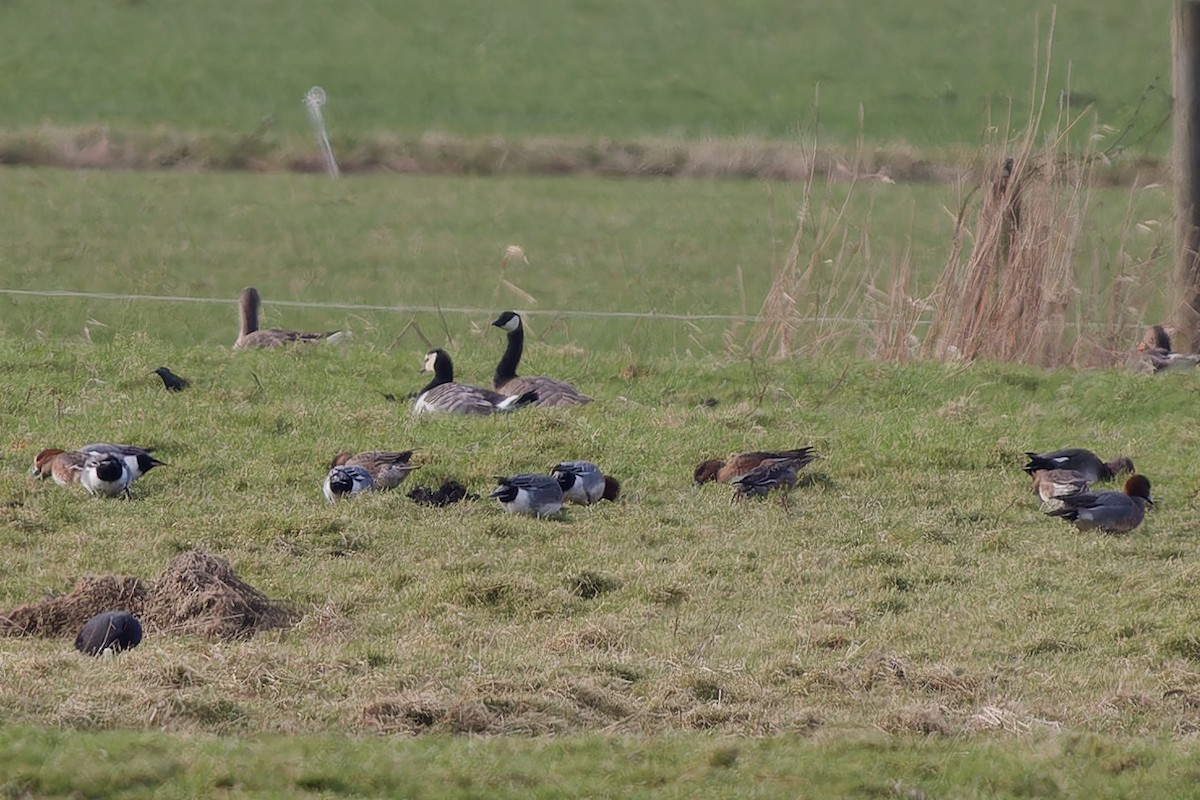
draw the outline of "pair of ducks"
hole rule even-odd
[[[1147,505],[1154,505],[1150,493],[1150,481],[1143,475],[1134,473],[1134,465],[1130,459],[1124,456],[1105,462],[1089,449],[1069,448],[1040,454],[1032,452],[1025,453],[1029,460],[1024,469],[1031,477],[1034,489],[1046,505],[1045,513],[1072,523],[1080,531],[1096,529],[1110,533],[1127,533],[1138,527],[1143,521]],[[1089,491],[1092,483],[1111,480],[1123,473],[1132,473],[1125,483],[1122,491]]]
[[[53,448],[41,450],[35,457],[31,474],[42,479],[51,477],[58,486],[69,487],[77,484],[84,487],[90,494],[113,497],[123,495],[128,499],[130,484],[154,468],[166,464],[152,455],[154,448],[104,443],[92,443],[71,452]]]
[[[693,477],[696,487],[712,481],[731,484],[734,488],[731,503],[739,502],[747,497],[764,497],[772,491],[781,491],[781,504],[785,509],[790,507],[790,493],[795,487],[798,480],[798,471],[821,456],[808,446],[795,449],[780,451],[754,451],[735,454],[724,460],[705,460],[694,469]]]

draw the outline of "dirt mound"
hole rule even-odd
[[[148,592],[148,586],[136,577],[107,575],[82,577],[69,594],[45,599],[39,602],[23,606],[0,614],[0,636],[38,635],[51,637],[60,636],[74,637],[85,622],[98,613],[111,609],[126,610],[140,618]]]
[[[69,594],[50,598],[0,613],[0,636],[32,635],[73,638],[85,622],[97,613],[109,610],[125,610],[137,616],[148,633],[197,633],[211,637],[232,638],[247,637],[258,631],[289,624],[291,615],[285,608],[272,602],[261,592],[240,579],[226,560],[199,550],[192,550],[175,557],[155,581],[146,583],[133,576],[86,576],[80,579]]]

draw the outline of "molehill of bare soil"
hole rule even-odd
[[[287,609],[239,578],[228,561],[200,550],[191,550],[176,556],[156,579],[147,582],[132,576],[103,575],[82,577],[68,594],[49,598],[0,613],[0,636],[75,637],[83,623],[98,613],[109,610],[124,610],[136,615],[148,634],[194,634],[225,639],[246,638],[259,631],[290,624],[291,615]]]

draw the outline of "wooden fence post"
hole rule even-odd
[[[1200,2],[1196,0],[1175,0],[1172,29],[1173,124],[1172,169],[1175,186],[1175,242],[1173,319],[1177,327],[1180,340],[1175,349],[1190,353],[1200,349]]]

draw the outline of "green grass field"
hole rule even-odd
[[[853,153],[859,134],[908,161],[992,164],[999,149],[978,150],[986,111],[1029,105],[1038,23],[1044,36],[1050,12],[1038,4],[922,3],[894,8],[752,0],[729,3],[362,3],[354,6],[151,2],[0,4],[0,159],[37,147],[26,131],[64,127],[88,164],[121,164],[105,148],[125,140],[171,142],[170,171],[0,169],[0,612],[66,594],[85,575],[156,576],[179,554],[200,547],[288,611],[288,625],[237,640],[151,625],[142,646],[112,659],[87,659],[71,649],[71,636],[0,637],[0,791],[6,797],[650,797],[1194,797],[1200,698],[1196,581],[1195,373],[1047,370],[997,363],[890,363],[868,359],[880,309],[866,283],[887,289],[907,262],[915,298],[930,294],[950,252],[954,213],[973,184],[708,180],[485,176],[495,161],[427,176],[256,174],[255,154],[279,141],[290,155],[313,147],[299,98],[315,82],[326,87],[335,148],[369,150],[375,137],[505,139],[535,150],[553,140],[814,141]],[[1095,102],[1085,125],[1133,126],[1121,143],[1155,156],[1165,151],[1167,9],[1073,2],[1057,6],[1050,116],[1070,71],[1073,104]],[[1166,312],[1170,187],[1137,185],[1090,191],[1069,319],[1124,318],[1127,338]],[[597,399],[590,406],[481,419],[419,419],[386,398],[420,388],[419,358],[430,345],[450,348],[462,379],[486,384],[504,345],[489,320],[506,307],[526,310],[532,334],[522,372],[566,378]],[[1140,529],[1125,538],[1081,533],[1042,514],[1021,470],[1022,451],[1071,445],[1130,456],[1152,482],[1156,506]],[[624,482],[623,499],[540,521],[510,517],[487,498],[444,509],[417,507],[403,490],[455,477],[485,497],[497,475],[546,470],[562,458],[592,458]],[[104,501],[27,475],[36,451],[100,440],[156,445],[165,465],[136,483],[132,501]],[[768,360],[748,349],[763,300],[787,257],[801,209],[809,216],[801,256],[820,252],[797,314],[837,312],[839,336],[814,344],[802,327],[791,359]],[[805,445],[823,452],[786,511],[775,501],[731,506],[727,486],[692,486],[697,461],[742,450]],[[422,467],[403,489],[327,506],[319,487],[336,450],[415,449]],[[275,352],[233,352],[236,294],[247,284],[262,290],[266,325],[353,331],[349,343]],[[173,135],[226,143],[242,172],[196,172]],[[164,363],[194,382],[184,394],[168,395],[151,371]],[[500,262],[510,244],[529,257]]]
[[[280,2],[244,3],[129,2],[46,4],[17,0],[0,8],[1,127],[106,124],[118,130],[161,126],[188,131],[254,132],[268,115],[288,138],[308,136],[300,99],[313,83],[329,92],[328,116],[336,140],[383,131],[408,135],[437,131],[465,135],[794,139],[801,131],[828,144],[852,144],[862,128],[870,143],[906,142],[924,150],[979,141],[989,100],[998,125],[1012,100],[1022,121],[1032,99],[1035,44],[1045,39],[1050,7],[1030,0],[1003,4],[933,0],[901,6],[751,0],[723,3],[566,2],[550,4],[521,0],[488,10],[466,2],[360,2],[348,7]],[[1078,107],[1094,103],[1096,121],[1122,129],[1147,93],[1129,142],[1141,151],[1162,152],[1165,134],[1149,135],[1169,110],[1168,11],[1156,3],[1072,2],[1057,3],[1051,107],[1069,79]]]

